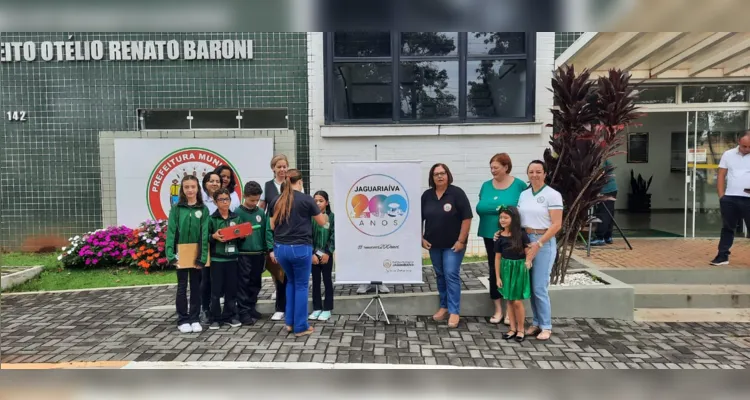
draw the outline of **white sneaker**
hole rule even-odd
[[[284,320],[285,316],[285,313],[283,312],[276,312],[272,315],[271,320],[278,321]]]
[[[382,284],[380,285],[379,286],[379,292],[382,293],[389,293],[390,291],[386,285]]]
[[[202,332],[203,329],[200,323],[196,322],[191,324],[191,328],[192,332],[197,333]]]
[[[317,320],[320,315],[321,315],[322,311],[323,310],[314,310],[308,317],[309,320]]]
[[[370,287],[370,285],[366,284],[362,284],[361,286],[360,284],[356,292],[358,294],[366,294],[368,291]]]
[[[193,332],[191,325],[187,323],[185,323],[178,326],[178,330],[182,333],[189,333]]]

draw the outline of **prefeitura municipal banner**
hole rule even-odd
[[[146,219],[166,219],[172,206],[178,202],[180,186],[183,177],[187,175],[195,175],[201,183],[206,173],[213,171],[220,165],[228,165],[234,170],[236,179],[235,192],[241,200],[244,182],[253,180],[262,185],[274,176],[269,166],[273,153],[273,138],[183,139],[115,139],[116,208],[118,224],[134,227]]]
[[[420,161],[388,161],[384,162],[358,162],[334,163],[333,173],[334,187],[333,209],[335,214],[336,272],[336,284],[359,284],[372,282],[422,284],[421,213],[421,197],[420,180],[422,175]]]

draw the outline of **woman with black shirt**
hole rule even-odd
[[[288,170],[281,195],[269,204],[270,223],[274,233],[274,244],[273,253],[276,259],[282,267],[287,278],[285,319],[287,331],[294,332],[296,336],[308,335],[313,332],[313,328],[308,325],[308,305],[309,281],[311,274],[313,250],[312,221],[323,227],[328,221],[326,214],[321,213],[320,209],[311,196],[302,193],[303,187],[302,175],[297,169]]]
[[[430,189],[424,192],[421,199],[422,217],[424,228],[422,246],[429,251],[430,256],[436,276],[440,301],[440,309],[432,316],[435,321],[443,321],[449,314],[448,327],[453,328],[458,327],[460,310],[461,281],[459,276],[460,268],[464,255],[469,231],[473,215],[470,203],[464,191],[456,186],[452,185],[453,177],[448,167],[443,163],[433,165],[430,171],[428,181]]]

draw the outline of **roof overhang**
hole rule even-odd
[[[556,67],[567,64],[575,66],[577,70],[590,69],[593,78],[602,75],[612,68],[628,70],[634,80],[649,79],[676,79],[685,81],[724,78],[750,78],[750,33],[737,32],[586,32],[567,49],[555,62]]]

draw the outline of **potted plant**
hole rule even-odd
[[[628,196],[628,209],[630,212],[641,213],[646,213],[650,212],[651,206],[651,195],[648,191],[652,182],[653,174],[647,182],[639,173],[637,179],[634,175],[634,172],[631,168],[631,192]]]

